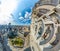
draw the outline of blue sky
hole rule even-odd
[[[31,0],[33,1],[29,0],[0,0],[0,16],[1,20],[0,18],[0,24],[9,24],[7,23],[11,22],[11,24],[16,25],[30,25],[31,21],[31,15],[32,9],[34,5],[38,0]]]

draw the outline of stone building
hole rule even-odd
[[[31,27],[30,40],[31,50],[34,51],[59,51],[60,47],[60,0],[39,0],[35,5],[32,12],[32,20]]]
[[[30,26],[26,26],[14,25],[10,25],[11,28],[8,28],[9,31],[6,32],[9,32],[14,31],[16,33],[23,34],[21,35],[27,36],[30,32]],[[10,31],[10,29],[11,29],[11,30]]]

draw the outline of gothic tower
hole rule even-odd
[[[35,5],[32,12],[32,18],[31,29],[30,40],[31,50],[34,51],[58,51],[60,48],[59,49],[60,45],[60,6],[59,2],[60,2],[59,0],[39,0]]]

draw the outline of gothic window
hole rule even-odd
[[[43,32],[44,26],[42,21],[38,22],[41,23],[39,25],[38,34],[37,39],[41,36]]]
[[[35,25],[35,31],[37,31],[37,25]]]
[[[40,27],[38,33],[40,35],[41,35],[43,31],[42,27]]]

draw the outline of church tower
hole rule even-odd
[[[35,5],[32,11],[32,16],[31,14],[32,18],[31,27],[30,40],[31,50],[34,51],[59,51],[60,43],[59,39],[60,40],[59,36],[60,38],[60,3],[59,5],[60,1],[60,0],[39,0]]]

